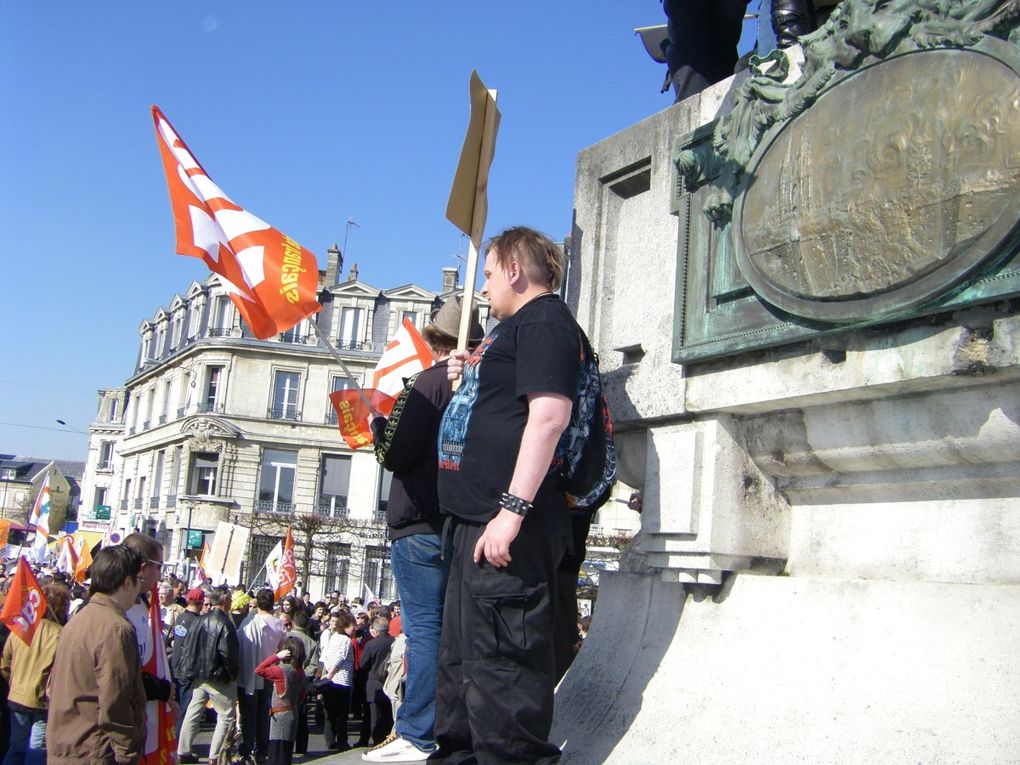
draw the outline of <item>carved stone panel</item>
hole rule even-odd
[[[1020,77],[1000,60],[976,51],[934,50],[904,55],[860,71],[824,93],[812,107],[783,126],[759,152],[747,175],[751,179],[734,212],[740,231],[736,248],[740,270],[755,291],[769,302],[797,316],[832,322],[852,321],[907,310],[949,290],[993,255],[1020,219]]]

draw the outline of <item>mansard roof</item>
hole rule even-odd
[[[159,307],[155,313],[152,320],[153,324],[157,324],[162,321],[164,321],[169,317],[166,311],[163,307]]]
[[[187,306],[187,302],[179,293],[174,295],[173,299],[171,300],[169,308],[171,313],[181,309]]]

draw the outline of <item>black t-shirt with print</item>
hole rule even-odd
[[[535,393],[557,393],[575,400],[580,366],[580,329],[560,297],[550,294],[536,297],[491,331],[467,361],[461,384],[443,416],[439,436],[439,495],[442,511],[471,522],[485,523],[497,514],[500,494],[509,490],[528,413],[527,395]],[[555,471],[545,478],[535,499],[535,513],[558,532],[570,528],[565,497],[558,488],[559,478]]]

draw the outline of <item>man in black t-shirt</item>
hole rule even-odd
[[[439,433],[439,497],[441,509],[450,516],[453,550],[445,607],[436,696],[436,737],[439,749],[429,761],[452,763],[556,763],[561,752],[547,740],[552,721],[554,680],[553,637],[556,602],[556,571],[566,549],[571,523],[555,457],[556,444],[569,421],[580,370],[580,330],[563,301],[554,292],[563,280],[563,255],[552,241],[534,230],[518,227],[501,233],[488,244],[482,294],[489,299],[492,315],[501,321],[470,356],[458,351],[448,364],[451,378],[463,374],[463,381],[444,414]]]

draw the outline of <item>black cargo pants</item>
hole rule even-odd
[[[559,762],[560,750],[547,741],[552,722],[555,679],[553,640],[556,605],[556,571],[566,548],[566,538],[550,529],[537,508],[527,517],[510,549],[512,562],[501,570],[484,561],[475,565],[471,556],[484,527],[451,520],[452,558],[446,597],[437,675],[435,732],[439,749],[428,761],[451,765],[518,765],[522,764],[543,765]]]

